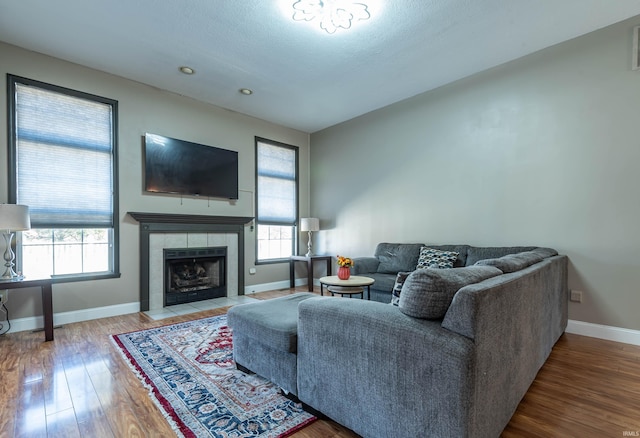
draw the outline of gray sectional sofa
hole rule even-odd
[[[376,298],[380,302],[298,294],[283,298],[280,302],[248,304],[232,308],[229,313],[229,324],[242,345],[242,350],[233,352],[237,362],[268,377],[295,395],[305,404],[365,437],[498,437],[567,325],[567,258],[550,249],[533,247],[481,248],[464,245],[430,246],[459,253],[453,269],[420,269],[409,274],[400,290],[398,307],[389,303],[396,276],[392,271],[415,267],[422,244],[379,244],[374,258],[357,259],[358,274],[376,277]],[[382,275],[388,275],[390,281],[381,289]]]

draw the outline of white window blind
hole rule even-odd
[[[296,149],[289,147],[285,147],[258,141],[257,154],[257,220],[262,223],[286,225],[295,225],[297,218],[297,170]]]
[[[41,228],[68,227],[97,227],[110,228],[114,227],[113,198],[114,193],[113,174],[114,141],[113,136],[113,105],[80,98],[24,84],[15,84],[16,113],[16,197],[19,204],[29,205],[32,226]]]

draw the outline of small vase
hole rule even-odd
[[[350,269],[351,268],[342,266],[338,268],[338,272],[337,275],[340,280],[348,280],[350,277]]]

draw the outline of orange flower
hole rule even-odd
[[[338,255],[337,256],[337,264],[342,267],[349,267],[349,268],[354,266],[354,261],[350,258]]]

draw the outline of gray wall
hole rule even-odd
[[[637,17],[391,106],[311,135],[311,212],[321,219],[322,232],[316,233],[316,249],[349,256],[371,255],[377,242],[467,243],[480,246],[536,245],[553,247],[570,257],[569,287],[585,293],[583,303],[570,305],[570,319],[640,330],[640,234],[638,227],[640,212],[640,140],[640,71],[631,71],[632,28],[640,22]]]
[[[144,194],[142,187],[142,152],[141,139],[145,131],[239,151],[240,190],[254,191],[254,135],[300,147],[301,200],[300,215],[308,215],[308,191],[309,135],[216,107],[208,105],[131,81],[5,44],[0,43],[0,75],[3,82],[9,73],[119,100],[119,134],[120,210],[121,238],[120,252],[122,277],[117,279],[54,285],[54,309],[55,313],[137,302],[139,298],[139,273],[138,224],[125,213],[129,211],[238,216],[253,216],[253,194],[243,191],[237,202],[173,196]],[[255,234],[247,227],[245,231],[245,285],[269,283],[288,279],[288,264],[260,265],[255,276],[247,272],[255,263]],[[39,290],[21,290],[11,293],[8,305],[12,319],[41,314]],[[0,86],[0,169],[7,169],[6,86]],[[6,171],[0,178],[0,202],[7,202],[7,184]]]

